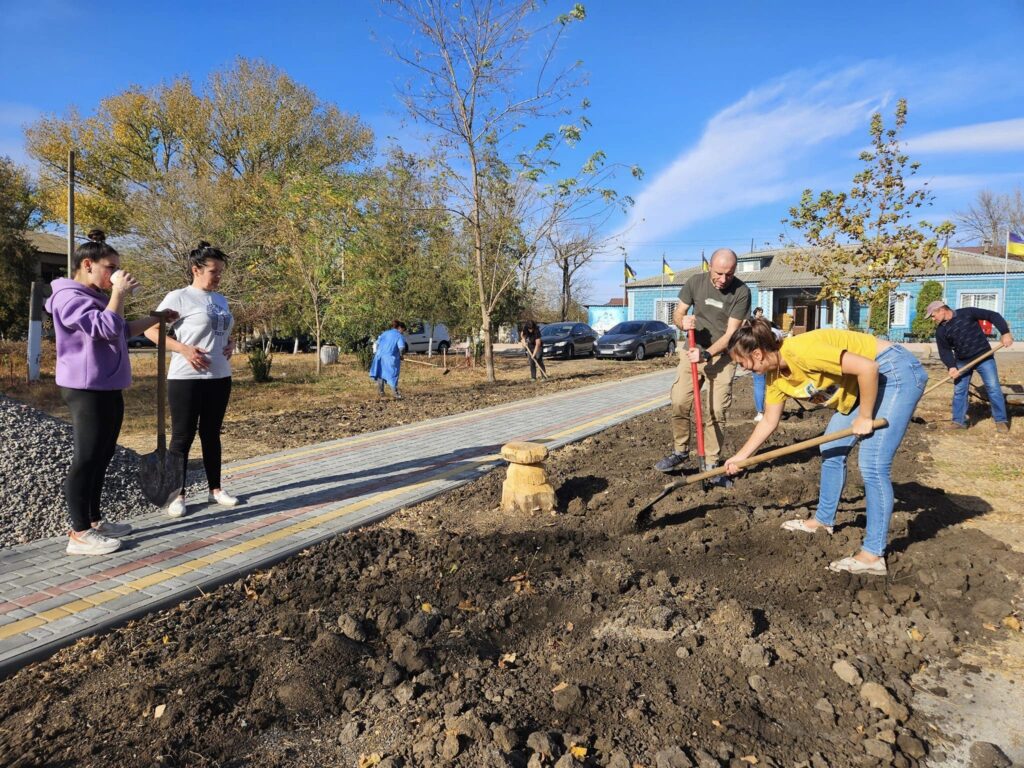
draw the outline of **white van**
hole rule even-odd
[[[441,353],[451,348],[449,332],[446,326],[442,324],[433,324],[423,321],[417,321],[409,325],[405,337],[410,352],[433,353]]]

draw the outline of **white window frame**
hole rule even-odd
[[[957,308],[977,307],[999,312],[1002,303],[1001,298],[1001,291],[997,289],[989,290],[958,291]],[[979,297],[991,297],[991,307],[978,302]]]
[[[909,306],[910,294],[903,292],[891,294],[889,304],[889,327],[902,327],[909,325]]]
[[[681,302],[677,299],[657,299],[655,302],[654,320],[658,320],[665,323],[670,327],[673,327],[672,316],[676,308]]]

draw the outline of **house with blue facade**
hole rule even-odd
[[[942,283],[944,299],[952,309],[974,306],[997,311],[1005,317],[1016,334],[1024,337],[1024,260],[984,253],[980,247],[950,248],[947,266],[939,264],[910,276],[891,295],[889,305],[889,338],[900,342],[908,335],[916,312],[917,297],[924,282],[932,280]],[[796,334],[816,329],[834,327],[868,329],[869,309],[854,300],[835,302],[819,300],[820,280],[814,275],[794,269],[784,260],[787,249],[775,249],[740,255],[736,275],[751,288],[752,308],[762,307],[767,317]],[[671,321],[681,284],[700,271],[699,267],[677,271],[672,278],[662,275],[632,281],[626,285],[628,300],[626,319]]]

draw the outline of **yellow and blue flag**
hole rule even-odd
[[[711,269],[709,263],[706,259],[702,253],[701,259],[702,267],[702,272],[707,272]]]
[[[629,282],[631,280],[635,280],[637,276],[635,272],[628,263],[624,261],[624,268],[625,282]]]
[[[666,259],[663,256],[662,272],[669,277],[670,280],[674,278],[674,272],[667,263]]]
[[[1024,257],[1024,236],[1011,231],[1008,231],[1006,250],[1009,255],[1020,256]]]

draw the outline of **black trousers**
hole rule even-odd
[[[61,396],[70,411],[74,437],[74,451],[71,465],[64,486],[64,492],[73,531],[80,532],[90,529],[92,523],[101,520],[100,505],[106,471],[115,452],[124,414],[124,402],[121,390],[104,391],[75,389],[60,387]]]
[[[189,451],[198,432],[200,438],[207,481],[211,490],[221,487],[221,458],[222,454],[220,435],[224,417],[230,396],[232,381],[231,377],[214,379],[174,379],[168,381],[168,397],[172,424],[169,450],[181,453],[185,457],[186,475]]]

